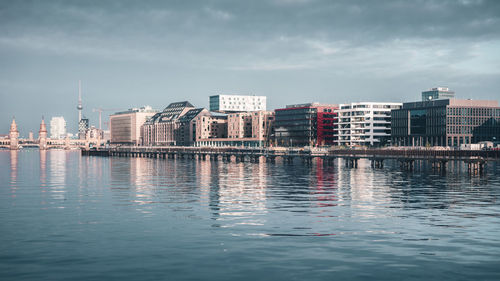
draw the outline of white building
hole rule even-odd
[[[66,123],[65,119],[61,116],[59,117],[52,117],[51,121],[50,122],[50,138],[55,139],[62,139],[66,137]]]
[[[367,102],[358,102],[360,103],[340,104],[337,111],[338,115],[338,145],[349,146],[363,146],[384,145],[391,139],[391,109],[398,109],[402,107],[402,103]]]
[[[215,95],[210,97],[210,111],[225,112],[237,112],[260,111],[266,111],[266,106],[267,96],[239,95]]]

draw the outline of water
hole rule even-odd
[[[500,280],[500,165],[490,163],[484,176],[469,176],[462,164],[451,165],[445,175],[436,174],[426,165],[417,166],[415,172],[402,172],[396,163],[386,162],[384,169],[373,170],[367,161],[360,161],[358,169],[347,169],[338,161],[334,166],[270,163],[230,163],[190,160],[81,157],[78,151],[53,151],[24,150],[13,152],[2,150],[0,154],[0,280],[323,280],[344,279],[361,280],[372,279],[395,280]]]

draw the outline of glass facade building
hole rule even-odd
[[[477,143],[483,141],[498,141],[500,138],[500,109],[497,101],[481,101],[448,99],[450,100],[439,100],[416,102],[404,103],[402,108],[398,110],[393,110],[391,114],[392,139],[393,145],[404,146],[458,146],[465,144]]]
[[[310,103],[308,104],[290,105],[285,108],[275,109],[275,144],[279,146],[307,146],[330,145],[334,145],[336,140],[337,124],[337,114],[335,111],[338,107],[335,105],[323,105],[316,103]]]

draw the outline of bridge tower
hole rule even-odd
[[[9,134],[10,144],[10,148],[11,150],[15,150],[19,149],[19,141],[18,143],[19,134],[15,120],[15,118],[13,118],[10,128]]]
[[[44,121],[44,117],[42,117],[42,120],[40,125],[39,136],[39,148],[40,150],[44,150],[47,149],[47,130],[46,125]]]

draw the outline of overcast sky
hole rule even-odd
[[[71,132],[76,131],[78,80],[82,79],[84,113],[96,127],[98,115],[91,110],[100,107],[115,111],[145,105],[161,109],[171,102],[187,100],[199,107],[208,107],[208,96],[219,93],[256,94],[268,96],[268,109],[282,107],[287,104],[308,102],[341,103],[361,101],[414,101],[420,99],[420,91],[437,86],[446,86],[456,91],[458,98],[500,99],[500,1],[473,0],[451,1],[346,1],[294,0],[244,1],[7,1],[0,0],[0,134],[7,134],[12,115],[16,117],[22,136],[27,136],[29,130],[37,131],[42,114],[48,122],[52,116],[64,116]]]

